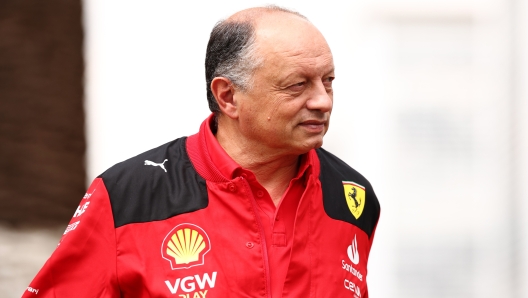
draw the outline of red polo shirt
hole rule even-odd
[[[258,297],[264,298],[281,297],[344,297],[367,298],[367,263],[379,214],[379,204],[370,183],[362,176],[339,159],[324,150],[312,150],[300,159],[299,173],[292,180],[277,208],[252,173],[241,168],[227,156],[210,131],[211,118],[202,124],[198,134],[170,142],[115,165],[96,178],[79,205],[56,250],[24,293],[24,297],[112,297]],[[349,194],[345,184],[361,188]]]
[[[243,168],[234,161],[225,151],[218,142],[211,130],[211,125],[214,117],[210,117],[205,132],[205,140],[209,154],[215,166],[225,178],[232,179],[241,176],[245,178],[249,183],[253,194],[253,198],[256,202],[258,207],[258,212],[264,231],[270,269],[272,297],[282,297],[282,291],[290,261],[290,256],[293,240],[293,232],[297,209],[299,202],[305,191],[306,182],[308,178],[312,173],[312,164],[314,161],[306,154],[302,155],[298,172],[295,177],[291,180],[278,205],[279,206],[275,206],[268,192],[257,180],[253,172]]]

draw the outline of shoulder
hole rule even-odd
[[[175,215],[201,209],[207,207],[207,194],[205,180],[195,171],[186,151],[186,137],[183,137],[150,150],[117,164],[110,168],[100,175],[108,191],[112,208],[116,228],[129,223],[153,221],[166,219]]]
[[[366,178],[343,161],[322,148],[316,150],[320,163],[320,180],[323,193],[323,202],[325,211],[327,215],[334,219],[348,222],[362,229],[370,238],[374,231],[379,218],[380,210],[379,202],[370,183]]]
[[[322,148],[316,150],[321,166],[321,175],[336,175],[344,177],[350,177],[356,180],[357,183],[370,184],[366,178],[339,158],[338,157]]]

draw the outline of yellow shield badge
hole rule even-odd
[[[365,187],[358,184],[354,182],[346,181],[342,181],[344,189],[345,198],[349,209],[353,216],[358,220],[364,210],[365,202]]]

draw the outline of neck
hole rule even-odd
[[[267,148],[260,143],[256,143],[246,139],[239,134],[227,128],[219,123],[217,132],[215,136],[219,143],[231,158],[242,167],[253,172],[261,185],[267,190],[276,206],[278,205],[291,180],[296,176],[299,166],[300,155],[286,154],[275,148]]]

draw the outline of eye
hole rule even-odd
[[[330,89],[332,88],[332,83],[335,78],[336,77],[328,77],[324,79],[323,78],[323,83],[325,87],[325,88]]]
[[[306,84],[306,82],[302,81],[304,82],[299,82],[288,87],[288,89],[295,92],[299,92],[303,90]]]

